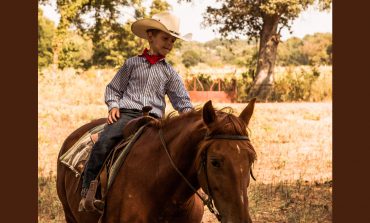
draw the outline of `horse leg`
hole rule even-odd
[[[59,199],[60,200],[64,211],[65,219],[67,223],[77,223],[76,219],[75,219],[71,210],[67,199],[67,195],[65,186],[65,182],[64,180],[66,172],[66,168],[60,165],[62,164],[58,163],[57,168],[57,173],[58,171],[57,178],[57,192]]]

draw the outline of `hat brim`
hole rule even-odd
[[[145,39],[147,39],[147,30],[151,29],[155,29],[160,30],[171,35],[172,36],[181,39],[185,41],[191,41],[191,36],[193,36],[189,33],[183,36],[179,35],[168,30],[163,24],[156,20],[148,18],[146,18],[134,22],[131,26],[131,29],[134,34],[139,37]]]

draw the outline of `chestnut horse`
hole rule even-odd
[[[210,199],[205,202],[213,211],[212,204],[218,209],[214,211],[222,223],[252,223],[249,213],[247,190],[250,180],[250,170],[256,154],[248,138],[246,128],[254,110],[255,99],[252,99],[238,117],[223,111],[215,111],[210,100],[201,109],[173,117],[168,117],[160,121],[160,125],[151,125],[147,126],[140,138],[136,141],[106,195],[104,212],[99,221],[106,223],[154,223],[158,222],[181,223],[200,223],[204,212],[204,199],[197,192],[201,187]],[[78,206],[80,199],[81,183],[79,177],[58,161],[57,174],[57,192],[63,206],[67,223],[98,222],[100,216],[96,213],[78,212]],[[99,124],[104,123],[105,119],[100,119],[80,127],[66,139],[61,149],[59,156],[66,152],[86,131]]]

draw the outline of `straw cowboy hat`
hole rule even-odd
[[[169,12],[162,12],[152,16],[152,18],[146,18],[135,21],[131,26],[131,29],[134,34],[141,38],[147,39],[147,30],[152,29],[157,29],[167,33],[177,38],[187,41],[191,40],[192,36],[191,32],[183,36],[180,35],[179,31],[180,19],[176,16],[173,14]]]

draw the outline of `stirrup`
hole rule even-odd
[[[86,208],[87,207],[85,206],[90,206],[89,204],[87,205],[86,202],[86,198],[82,198],[79,204],[78,211],[79,212],[96,212],[100,214],[103,214],[105,204],[104,201],[98,200],[94,200],[93,203],[92,209]]]
[[[101,200],[96,199],[96,200],[93,201],[93,204],[94,206],[99,212],[104,210],[105,202]]]
[[[102,212],[104,208],[104,202],[100,200],[95,199],[96,189],[97,191],[98,181],[96,180],[92,180],[94,181],[91,181],[88,191],[86,195],[86,198],[82,198],[79,204],[78,211],[82,211],[93,212],[98,211],[96,212],[102,213]]]

